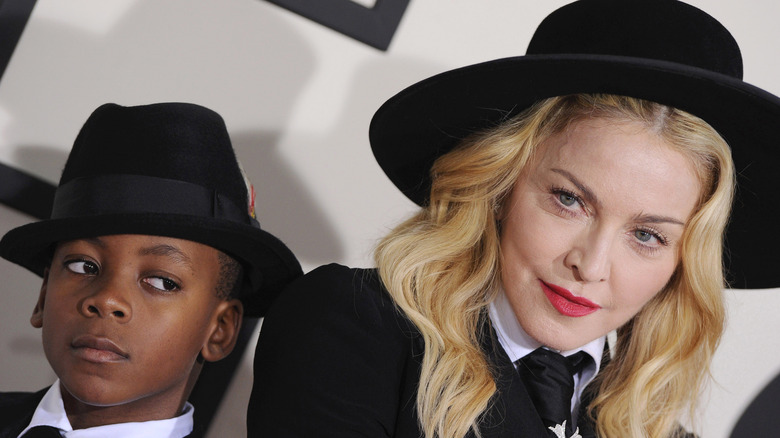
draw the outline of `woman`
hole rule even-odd
[[[266,317],[255,357],[255,385],[248,414],[249,436],[480,437],[666,437],[680,435],[679,416],[692,412],[723,328],[723,267],[721,247],[734,187],[734,169],[727,141],[732,144],[743,194],[733,225],[742,227],[736,256],[767,238],[760,232],[762,199],[771,189],[746,185],[765,180],[775,162],[761,157],[773,134],[766,127],[780,122],[780,100],[740,81],[739,48],[725,29],[702,11],[675,1],[582,0],[557,10],[540,25],[525,57],[498,60],[443,73],[404,90],[382,106],[372,121],[371,140],[376,158],[392,181],[423,209],[384,238],[376,251],[377,270],[352,270],[334,265],[318,268],[290,287]],[[749,268],[756,261],[736,259],[730,262],[731,273],[741,284],[762,285],[773,280]],[[557,368],[562,373],[540,393],[535,387]]]

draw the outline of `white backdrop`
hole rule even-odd
[[[73,139],[90,112],[105,101],[128,105],[165,101],[189,101],[208,106],[225,117],[237,153],[258,191],[258,215],[263,227],[283,239],[300,258],[305,271],[330,260],[353,266],[371,266],[371,251],[377,239],[413,210],[413,204],[396,191],[373,160],[367,140],[368,121],[381,103],[403,87],[440,71],[493,58],[522,54],[537,24],[564,0],[412,0],[387,52],[379,51],[262,0],[39,0],[0,84],[0,160],[56,183]],[[780,372],[780,322],[773,314],[780,309],[780,291],[727,291],[730,324],[714,365],[715,384],[699,421],[703,437],[727,437],[743,410],[761,389]],[[54,379],[40,347],[40,333],[28,324],[40,282],[36,276],[1,260],[2,295],[0,309],[0,391],[41,389]],[[773,0],[690,0],[729,27],[742,48],[747,81],[780,95],[780,62],[776,45],[780,38],[780,3]],[[244,437],[245,406],[251,385],[252,350],[248,352],[209,436]],[[0,233],[32,219],[0,205]]]

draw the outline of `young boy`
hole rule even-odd
[[[45,355],[59,379],[53,386],[36,393],[0,393],[0,437],[68,436],[91,437],[186,437],[193,431],[193,407],[186,401],[204,362],[220,360],[233,350],[243,315],[261,316],[283,286],[301,273],[297,260],[281,241],[261,229],[254,217],[254,202],[235,157],[224,122],[216,112],[193,104],[166,103],[132,107],[104,104],[89,117],[75,141],[57,189],[51,219],[13,229],[0,240],[0,255],[44,277],[31,320],[33,327],[41,328]]]

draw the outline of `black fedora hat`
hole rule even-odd
[[[393,183],[410,199],[420,205],[426,204],[430,187],[430,168],[436,158],[449,151],[464,137],[492,126],[520,112],[539,100],[555,96],[583,93],[604,93],[630,96],[673,106],[702,118],[718,131],[730,145],[738,176],[738,192],[727,236],[728,281],[734,288],[764,288],[780,286],[780,275],[776,275],[778,260],[770,256],[780,244],[780,238],[766,235],[780,217],[780,205],[774,202],[772,195],[780,182],[776,176],[779,157],[780,98],[742,81],[742,55],[734,38],[717,20],[697,8],[675,0],[580,0],[555,10],[539,25],[524,56],[499,59],[448,71],[419,82],[400,92],[382,105],[372,119],[369,136],[375,158]]]
[[[41,275],[48,264],[53,244],[59,241],[116,234],[144,234],[179,238],[206,244],[233,256],[244,265],[247,280],[243,294],[246,315],[262,316],[271,302],[287,283],[301,274],[300,264],[290,250],[273,235],[261,229],[254,217],[254,203],[234,153],[224,121],[216,112],[198,105],[186,103],[159,103],[149,105],[125,107],[114,104],[103,104],[92,113],[77,136],[65,166],[57,189],[50,219],[25,225],[9,231],[0,242],[0,255]]]

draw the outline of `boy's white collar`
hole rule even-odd
[[[144,422],[122,423],[84,429],[73,430],[65,411],[61,391],[61,384],[58,379],[49,389],[39,403],[28,426],[22,432],[20,436],[34,426],[44,425],[56,427],[63,431],[66,438],[100,438],[108,436],[115,438],[146,438],[151,437],[182,438],[187,436],[192,432],[194,424],[193,418],[194,408],[190,403],[186,402],[183,414],[170,419]]]

